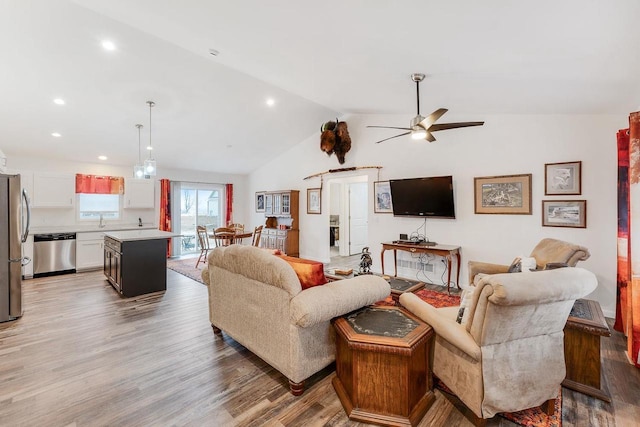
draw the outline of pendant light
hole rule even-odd
[[[151,123],[152,119],[151,114],[152,109],[155,104],[153,101],[146,101],[147,105],[149,105],[149,144],[146,149],[149,150],[149,157],[144,163],[144,167],[145,175],[150,176],[156,176],[156,161],[152,157],[152,151],[153,147],[152,146]]]
[[[138,130],[138,161],[134,167],[134,178],[139,179],[145,179],[145,169],[144,165],[141,160],[141,128],[144,126],[141,124],[137,124],[135,125]]]

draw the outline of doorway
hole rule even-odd
[[[336,179],[328,181],[329,189],[329,226],[330,244],[329,253],[332,264],[336,257],[341,258],[360,254],[363,248],[368,245],[368,176],[357,176],[343,179]]]
[[[183,236],[181,239],[175,239],[173,253],[179,256],[199,252],[196,226],[205,226],[208,232],[212,232],[216,228],[220,227],[224,222],[223,216],[224,212],[224,186],[219,184],[194,183],[186,182],[174,182],[172,192],[173,197],[172,204],[172,229]]]

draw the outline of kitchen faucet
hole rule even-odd
[[[103,228],[106,226],[106,222],[105,224],[102,212],[100,215],[99,228]]]

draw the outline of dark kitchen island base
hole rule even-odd
[[[109,282],[123,297],[132,297],[166,290],[167,238],[133,239],[118,239],[113,235],[106,234],[105,240],[104,272]]]

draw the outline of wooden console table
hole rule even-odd
[[[459,281],[461,261],[460,248],[459,246],[446,245],[436,244],[438,245],[429,246],[422,244],[412,244],[387,242],[382,244],[381,261],[382,274],[384,275],[384,254],[385,250],[393,250],[394,256],[394,277],[397,277],[397,250],[413,253],[428,253],[443,257],[447,260],[447,268],[448,272],[447,279],[447,292],[450,293],[451,273],[452,257],[455,256],[457,263],[457,272],[455,285],[460,289]]]
[[[579,299],[575,303],[564,329],[564,338],[566,373],[566,377],[561,385],[574,390],[592,396],[607,402],[611,402],[611,398],[606,388],[601,373],[600,336],[611,337],[610,331],[598,302],[593,300]]]

